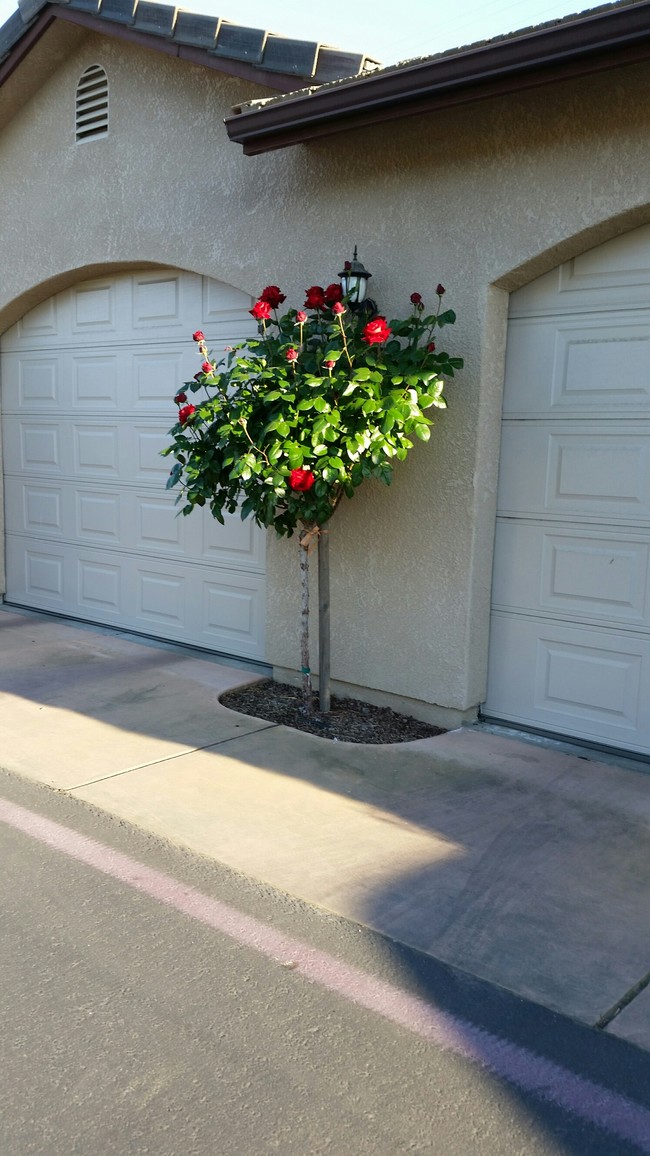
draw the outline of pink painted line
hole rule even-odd
[[[542,1098],[650,1154],[650,1111],[621,1095],[592,1082],[524,1048],[506,1041],[464,1020],[436,1010],[427,1001],[342,962],[242,912],[94,840],[10,802],[0,799],[0,821],[45,845],[139,891],[250,948],[293,969],[312,982],[412,1032],[439,1047],[478,1064],[518,1088]]]

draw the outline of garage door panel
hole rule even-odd
[[[647,723],[647,705],[650,694],[650,640],[595,629],[573,627],[502,615],[495,612],[492,620],[490,685],[486,708],[490,715],[552,731],[650,753],[650,735]]]
[[[224,572],[217,581],[214,575],[204,577],[201,592],[203,631],[205,638],[210,639],[215,649],[245,655],[251,658],[263,657],[256,640],[264,629],[264,589],[259,576],[251,574],[235,581],[228,581],[228,573]]]
[[[493,606],[497,609],[514,609],[533,612],[544,616],[557,615],[566,620],[588,619],[606,624],[615,619],[622,627],[650,629],[650,534],[629,535],[595,532],[588,528],[573,530],[517,521],[499,521],[497,525],[493,585]]]
[[[628,314],[608,315],[606,322],[601,318],[570,317],[559,320],[531,319],[512,322],[509,333],[503,408],[505,416],[539,416],[576,414],[584,418],[602,416],[603,406],[610,411],[615,405],[622,416],[638,412],[646,416],[650,411],[650,312],[644,312],[643,317],[631,321]]]
[[[532,421],[527,423],[507,422],[503,426],[498,502],[501,514],[544,514],[571,518],[585,516],[596,519],[647,520],[650,516],[650,439],[634,425],[595,423],[562,426],[558,423]]]
[[[519,290],[513,297],[511,304],[511,317],[526,316],[563,312],[578,309],[599,312],[620,308],[647,307],[650,282],[650,226],[646,225],[614,239],[584,253]]]
[[[264,538],[251,518],[242,519],[238,513],[224,515],[225,524],[222,528],[210,514],[203,510],[204,516],[200,524],[202,543],[201,552],[204,560],[222,565],[248,568],[258,570],[262,566],[265,542]]]
[[[180,517],[176,491],[166,491],[170,462],[160,456],[177,415],[172,396],[196,373],[200,359],[190,334],[203,327],[212,349],[249,335],[255,327],[248,313],[252,300],[236,289],[176,270],[144,270],[92,280],[66,290],[27,315],[2,338],[3,423],[7,549],[7,600],[243,656],[263,659],[265,533],[233,514],[221,528],[207,509]]]
[[[200,305],[200,314],[203,320],[202,328],[212,322],[219,324],[223,321],[227,323],[229,319],[238,318],[252,307],[253,301],[251,297],[234,286],[206,277],[203,281],[203,293]],[[251,332],[249,327],[247,335]]]

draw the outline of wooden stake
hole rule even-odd
[[[318,539],[318,576],[319,598],[319,705],[321,713],[329,713],[331,706],[330,679],[330,583],[329,560],[329,532],[327,526],[320,528]]]
[[[301,670],[303,705],[303,711],[308,714],[312,713],[313,706],[312,699],[312,686],[309,651],[309,546],[311,539],[311,527],[304,526],[301,530],[299,536],[301,582]]]

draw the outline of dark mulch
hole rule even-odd
[[[443,734],[443,729],[395,712],[388,708],[379,707],[352,699],[332,697],[330,714],[321,714],[318,708],[318,695],[313,695],[313,714],[304,713],[301,689],[285,684],[266,680],[223,694],[220,699],[222,704],[232,710],[337,741],[377,744],[398,743]]]

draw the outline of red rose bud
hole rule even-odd
[[[324,308],[325,304],[324,291],[322,287],[318,286],[311,286],[306,292],[305,308],[319,309]]]
[[[249,311],[256,320],[268,320],[271,316],[272,309],[269,303],[260,299],[256,303],[253,308]]]
[[[445,292],[445,288],[439,283],[437,286],[435,291],[437,295],[441,297]]]
[[[279,287],[274,285],[270,285],[265,288],[260,296],[260,301],[266,302],[271,308],[276,309],[286,300],[286,295],[282,294]]]
[[[367,323],[362,334],[362,340],[369,344],[377,344],[382,343],[387,340],[391,333],[391,329],[387,326],[385,318],[380,316]]]
[[[298,358],[298,351],[294,348],[290,348],[286,351],[285,356],[288,362],[295,362]]]
[[[427,352],[431,353],[435,351],[436,348],[435,341],[431,341],[427,346]]]
[[[420,293],[414,292],[410,296],[410,300],[412,304],[416,305],[422,303],[422,297]]]
[[[332,306],[337,302],[341,302],[343,295],[343,290],[339,282],[328,285],[324,292],[324,298],[327,305]]]
[[[211,374],[214,370],[214,365],[208,361],[204,361],[202,364],[201,369],[204,374]]]
[[[195,412],[195,407],[190,404],[184,406],[179,410],[178,417],[180,423],[185,424]]]
[[[322,364],[329,370],[331,370],[335,365],[336,364],[334,360],[327,360]]]
[[[187,397],[184,391],[179,391],[174,399],[175,403],[179,405],[187,401]]]
[[[196,382],[201,382],[204,375],[202,371],[198,371],[194,376],[194,380],[198,381]]]
[[[205,336],[203,332],[198,330],[191,336],[196,343],[205,341]]]
[[[308,319],[307,313],[302,310],[296,312],[296,322],[301,324],[305,323]]]
[[[300,469],[293,469],[290,475],[290,486],[294,491],[305,492],[311,488],[315,481],[315,476],[310,470]]]
[[[332,305],[332,312],[337,315],[340,315],[346,312],[345,306],[339,300]]]

